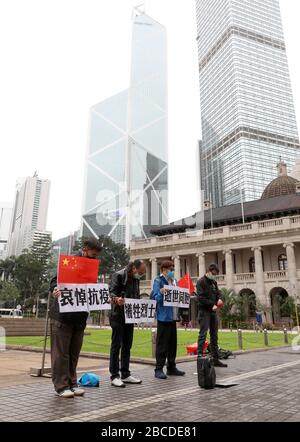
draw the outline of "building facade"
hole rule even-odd
[[[53,241],[53,248],[58,251],[58,254],[68,255],[72,255],[73,251],[73,247],[75,246],[76,242],[79,238],[79,231],[75,231],[77,232],[71,233],[66,237]]]
[[[130,246],[131,258],[143,258],[147,264],[146,281],[141,282],[143,291],[149,294],[153,280],[159,272],[159,266],[163,259],[173,259],[175,264],[175,272],[177,279],[189,272],[195,283],[199,277],[204,275],[209,264],[216,263],[220,269],[220,274],[217,279],[220,288],[226,288],[244,296],[254,295],[257,303],[271,309],[266,314],[268,322],[280,323],[283,319],[280,309],[280,302],[288,295],[293,296],[300,303],[300,183],[283,173],[287,167],[280,163],[278,167],[278,176],[264,191],[261,200],[244,203],[245,222],[242,224],[240,204],[213,210],[216,227],[210,228],[210,213],[205,213],[205,228],[199,231],[196,225],[173,224],[156,229],[156,237],[132,242]],[[255,315],[255,309],[248,316]]]
[[[167,222],[168,218],[167,196],[168,182],[167,139],[167,54],[166,31],[163,26],[139,10],[135,10],[133,20],[131,77],[129,89],[92,107],[90,114],[90,125],[82,221],[82,236],[90,236],[109,235],[115,241],[129,245],[130,239],[146,237],[150,227]]]
[[[52,247],[52,234],[51,232],[43,231],[39,231],[37,230],[32,232],[31,239],[30,243],[31,243],[30,249],[37,255],[35,256],[40,256],[41,258],[45,255],[45,251],[47,251],[46,256],[50,251]]]
[[[212,201],[215,208],[233,204],[241,200],[248,201],[258,199],[267,183],[274,177],[274,165],[280,157],[285,158],[290,172],[296,157],[300,155],[300,148],[284,39],[279,4],[279,0],[196,0],[197,15],[200,93],[202,121],[201,166],[201,185],[205,192],[205,199]]]
[[[17,183],[16,193],[10,230],[8,252],[9,256],[17,256],[21,254],[24,249],[28,249],[32,247],[35,231],[42,232],[46,231],[50,186],[50,180],[40,179],[36,173],[33,177],[28,177],[21,182]]]
[[[12,213],[13,209],[11,208],[9,204],[1,204],[0,202],[0,260],[3,259],[7,258],[8,249],[8,245],[9,231],[11,223]]]

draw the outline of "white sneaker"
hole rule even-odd
[[[121,380],[125,383],[132,384],[140,384],[143,382],[140,379],[136,378],[132,377],[134,376],[130,376],[124,379]]]
[[[122,388],[126,387],[122,380],[119,378],[115,378],[111,381],[111,385],[117,387],[122,387]]]
[[[74,396],[74,392],[69,389],[67,389],[59,393],[57,392],[55,392],[57,396],[65,398],[73,398]]]
[[[81,388],[77,387],[73,387],[75,388],[71,388],[71,390],[74,394],[74,396],[83,396],[85,394],[85,390]]]

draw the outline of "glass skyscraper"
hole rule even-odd
[[[130,88],[92,107],[90,114],[90,125],[85,184],[82,231],[83,236],[109,235],[114,241],[129,244],[131,239],[147,237],[151,226],[168,222],[167,192],[168,186],[167,139],[167,54],[166,31],[164,27],[136,8],[133,15],[132,53]]]
[[[242,197],[245,201],[259,199],[265,187],[275,176],[275,166],[280,158],[285,160],[290,171],[300,151],[299,142],[279,5],[279,0],[196,0],[197,15],[201,110],[202,116],[202,140],[200,149],[201,167],[201,183],[204,190],[206,199],[211,199],[215,207],[237,203]]]

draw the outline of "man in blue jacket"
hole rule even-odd
[[[163,300],[164,286],[169,285],[176,285],[174,274],[174,263],[171,261],[164,261],[160,267],[161,274],[155,278],[153,285],[153,297],[157,302],[157,309],[156,313],[157,325],[156,356],[156,360],[155,377],[159,379],[168,379],[166,375],[182,376],[186,373],[176,368],[177,340],[177,330],[176,323],[178,319],[178,308],[163,306]],[[163,369],[167,359],[167,375],[163,372]]]

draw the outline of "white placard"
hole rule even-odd
[[[110,310],[111,308],[109,293],[109,289],[107,284],[64,284],[60,283],[58,287],[61,293],[58,299],[60,313],[81,312],[86,312],[104,310]]]
[[[109,288],[107,284],[87,284],[86,286],[88,303],[88,307],[89,311],[111,310],[111,305],[109,293]]]
[[[156,300],[138,299],[132,299],[126,298],[124,307],[125,319],[125,324],[130,324],[153,323],[155,319],[156,307]]]
[[[189,308],[190,303],[190,299],[189,290],[184,288],[182,288],[175,286],[170,286],[166,285],[164,286],[165,292],[163,296],[163,305],[165,306],[172,307],[185,308]]]

